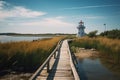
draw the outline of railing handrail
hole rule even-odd
[[[70,51],[70,48],[68,44],[68,52],[70,57],[70,64],[72,69],[73,75],[75,79],[76,80],[80,80],[80,78],[75,67],[74,63],[72,62],[74,62],[71,55],[72,55]],[[67,40],[67,45],[68,43],[68,41],[71,41],[69,40]]]
[[[57,45],[56,47],[46,60],[44,62],[37,70],[33,75],[32,78],[31,76],[29,80],[35,80],[36,78],[39,74],[40,72],[41,74],[41,72],[47,64],[51,58],[55,53],[60,46],[60,45],[62,41],[63,40],[60,40]]]

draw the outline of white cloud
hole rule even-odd
[[[17,6],[16,8],[15,6],[11,12],[12,13],[14,13],[15,17],[19,16],[20,17],[28,17],[28,18],[40,16],[47,14],[43,12],[33,11],[29,9],[27,9],[23,7]]]
[[[57,16],[56,19],[64,19],[66,17],[61,16]]]
[[[40,11],[34,11],[26,8],[22,6],[12,6],[8,5],[7,4],[9,3],[7,3],[4,1],[0,1],[0,19],[3,19],[11,17],[24,18],[32,18],[44,15],[47,13]],[[6,5],[7,5],[7,7],[10,7],[8,8],[6,8]]]
[[[36,21],[28,22],[21,23],[18,25],[27,26],[35,26],[46,27],[50,26],[48,27],[60,27],[65,26],[63,27],[73,26],[73,24],[66,22],[62,21],[61,19],[51,18],[44,18],[46,19]]]
[[[106,17],[100,16],[85,16],[86,19],[102,19]]]
[[[4,5],[3,1],[0,1],[0,9],[2,9],[3,3]]]
[[[81,15],[75,15],[77,16],[73,16],[71,17],[78,20],[83,19],[105,19],[107,17],[101,16],[97,15],[99,16],[87,15],[83,15],[79,16]]]
[[[22,32],[27,33],[68,33],[75,32],[76,28],[75,24],[73,24],[69,22],[64,21],[61,19],[56,19],[56,17],[52,18],[45,18],[41,20],[31,21],[26,21],[19,23],[21,22],[16,23],[12,23],[14,22],[8,24],[9,26],[14,27],[15,30],[13,31],[19,31],[17,32],[24,33]]]
[[[120,5],[99,5],[95,6],[88,6],[76,7],[67,8],[63,8],[63,10],[69,10],[78,9],[82,9],[93,8],[106,7],[111,7],[120,6]]]
[[[4,1],[0,1],[0,9],[2,9],[5,4],[8,4]]]

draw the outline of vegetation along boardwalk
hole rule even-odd
[[[43,64],[42,66],[41,64],[41,66],[30,79],[31,80],[80,80],[80,79],[74,65],[73,61],[69,48],[68,42],[69,41],[65,40],[60,42],[59,43],[55,49]]]

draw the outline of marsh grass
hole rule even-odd
[[[59,40],[63,39],[63,37],[55,37],[53,38],[46,39],[35,41],[30,41],[32,42],[28,41],[15,42],[1,43],[0,44],[0,70],[9,69],[15,70],[18,71],[30,71],[28,72],[36,70],[45,60],[50,54],[55,47]]]
[[[85,37],[81,38],[75,38],[71,43],[70,41],[71,50],[74,52],[76,52],[78,47],[89,49],[94,48],[98,50],[99,51],[100,59],[103,64],[104,65],[111,71],[118,75],[120,75],[120,40],[118,39],[111,39],[103,37],[90,38],[88,37]]]
[[[115,64],[120,64],[120,40],[118,39],[111,39],[103,37],[92,38],[86,37],[82,37],[84,38],[75,38],[74,41],[73,40],[70,44],[71,48],[72,46],[77,47],[79,47],[89,49],[93,48],[97,49],[100,53],[100,55],[106,58],[106,60],[107,60]]]

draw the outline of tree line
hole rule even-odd
[[[120,29],[112,29],[114,30],[106,31],[101,33],[100,36],[105,36],[109,38],[118,39],[120,39]]]
[[[120,39],[120,29],[112,29],[114,30],[105,31],[100,33],[98,36],[102,36],[113,39]],[[96,30],[94,31],[92,31],[87,34],[88,36],[92,38],[92,37],[96,37],[97,36],[97,32],[99,31]]]

